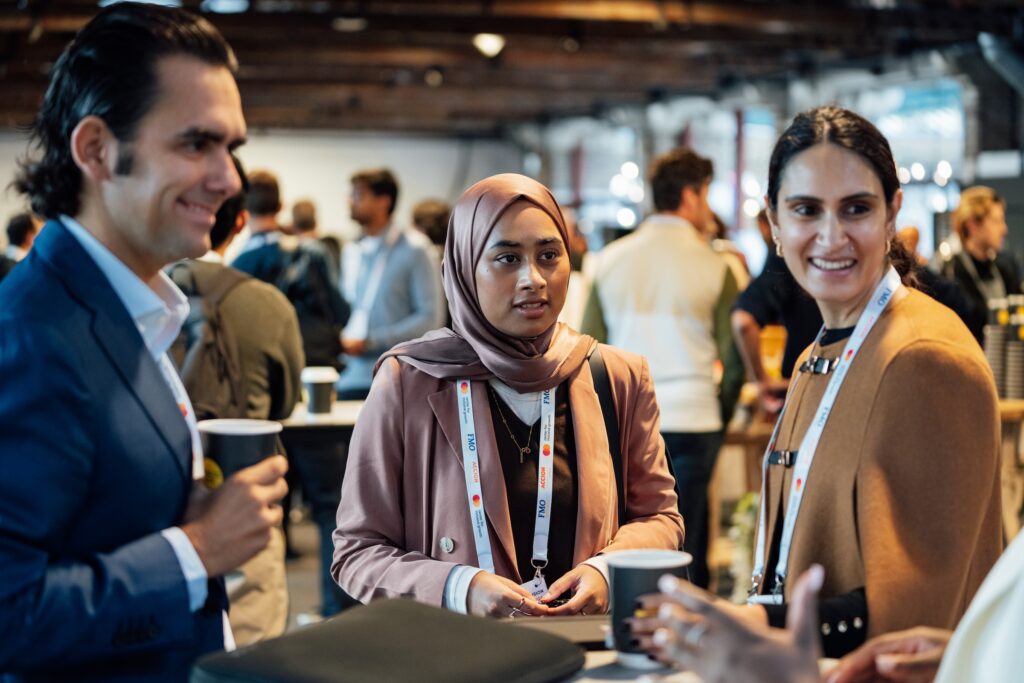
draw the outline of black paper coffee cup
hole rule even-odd
[[[692,562],[692,556],[687,552],[666,550],[627,550],[604,555],[608,563],[611,595],[610,616],[614,647],[618,654],[619,663],[630,668],[647,669],[659,668],[659,664],[648,659],[645,652],[631,644],[634,638],[626,620],[635,616],[648,616],[636,613],[639,596],[658,592],[658,579],[665,574],[671,574],[680,578],[687,578],[687,566]]]
[[[255,464],[278,452],[278,436],[282,429],[281,423],[265,420],[239,419],[213,419],[200,421],[198,426],[202,442],[204,458],[211,460],[218,466],[222,475],[225,479],[240,470]]]
[[[327,366],[310,366],[302,369],[301,378],[307,395],[307,414],[330,414],[335,397],[335,384],[340,376],[334,368]]]

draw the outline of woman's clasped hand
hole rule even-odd
[[[483,571],[477,573],[470,584],[468,599],[469,613],[482,616],[503,617],[553,616],[602,614],[608,611],[608,587],[604,578],[598,570],[588,565],[581,564],[554,582],[546,593],[537,598],[521,585],[511,580]]]

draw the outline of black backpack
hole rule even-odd
[[[181,262],[169,268],[169,275],[189,299],[191,310],[178,338],[172,346],[171,353],[198,420],[218,418],[246,418],[247,406],[237,344],[230,326],[226,324],[220,310],[220,305],[230,292],[251,276],[229,267],[224,267],[212,276],[203,291],[199,291],[190,262]]]

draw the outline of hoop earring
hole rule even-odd
[[[783,250],[781,244],[777,238],[774,240],[776,256],[783,257]]]
[[[886,247],[885,254],[886,256],[890,255],[891,251],[891,247],[892,241],[891,239],[887,239],[886,242]]]

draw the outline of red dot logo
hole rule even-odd
[[[542,451],[544,456],[549,456],[551,455],[551,451],[550,446],[549,444],[545,444],[543,447]]]
[[[462,382],[460,386],[460,391],[464,394],[468,391],[469,387],[469,386],[468,382]]]
[[[480,507],[481,503],[481,499],[479,495],[474,494],[472,498],[472,502],[474,507]]]
[[[848,350],[846,356],[846,360],[848,361],[853,357],[854,353],[853,349],[849,349],[851,350]]]
[[[799,492],[801,489],[803,484],[802,479],[798,478],[796,482],[796,490]]]

